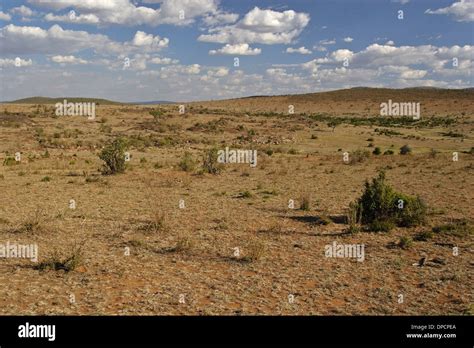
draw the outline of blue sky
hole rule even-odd
[[[472,87],[472,70],[474,19],[474,0],[293,0],[289,1],[211,0],[13,0],[2,3],[0,15],[0,101],[38,95],[99,97],[125,101],[165,100],[182,101],[229,98],[253,95],[305,93],[361,86],[401,88],[416,86],[430,86],[448,88]],[[235,66],[236,57],[240,65]]]

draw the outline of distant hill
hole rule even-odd
[[[65,99],[69,102],[93,102],[97,104],[108,105],[119,105],[124,103],[121,103],[105,99],[95,98],[71,97],[54,98],[37,96],[33,97],[26,98],[10,101],[3,102],[3,103],[22,104],[51,104],[62,103]]]
[[[223,100],[215,100],[189,103],[189,104],[212,109],[219,109],[234,112],[263,113],[279,113],[288,114],[289,107],[293,106],[294,113],[315,113],[340,116],[345,115],[372,116],[380,114],[380,104],[389,101],[407,103],[420,103],[422,115],[427,116],[439,115],[464,116],[462,115],[474,116],[474,88],[458,89],[447,89],[427,87],[419,87],[398,89],[359,87],[347,89],[301,94],[265,96],[254,96]]]
[[[31,97],[19,99],[11,101],[0,102],[0,103],[23,104],[55,104],[59,102],[62,103],[65,99],[69,102],[93,102],[100,105],[117,105],[124,104],[143,105],[166,104],[174,104],[174,102],[168,101],[150,101],[128,102],[122,102],[124,103],[98,98],[71,97],[54,98],[46,97],[35,96],[37,97]]]
[[[126,104],[142,105],[146,105],[163,104],[176,104],[176,102],[168,101],[141,101],[137,102],[131,102]]]
[[[258,95],[238,98],[219,100],[201,101],[208,103],[210,102],[215,103],[229,102],[250,101],[253,99],[260,101],[265,100],[265,101],[280,100],[300,102],[335,101],[341,102],[348,101],[358,101],[368,99],[382,98],[382,100],[390,97],[395,98],[431,98],[442,97],[440,98],[461,97],[466,97],[471,98],[474,88],[456,89],[447,89],[432,87],[414,87],[399,89],[382,88],[360,87],[353,87],[355,88],[342,89],[329,91],[300,94],[280,95],[270,95],[266,96]]]

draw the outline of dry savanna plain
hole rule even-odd
[[[303,95],[243,98],[231,100],[185,103],[181,114],[179,104],[147,105],[120,104],[97,100],[95,120],[82,116],[56,116],[54,104],[37,99],[0,104],[0,243],[37,244],[39,260],[0,257],[0,314],[37,315],[345,315],[448,315],[473,313],[473,254],[474,90],[404,89],[400,90],[356,88],[347,90]],[[364,193],[364,183],[373,179],[383,169],[386,183],[398,192],[422,199],[426,206],[426,220],[411,226],[396,226],[377,232],[352,217],[349,206]],[[100,157],[102,149],[116,139],[122,139],[130,158],[123,173],[105,175]],[[210,149],[226,149],[257,150],[256,167],[245,163],[209,163]],[[380,115],[381,102],[420,102],[421,119]],[[364,245],[364,260],[349,257],[327,257],[327,245]]]

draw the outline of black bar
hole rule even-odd
[[[101,345],[118,344],[134,346],[148,344],[190,344],[194,346],[198,344],[277,344],[293,345],[297,344],[352,345],[394,345],[407,344],[419,346],[461,346],[472,347],[473,337],[472,329],[474,320],[470,316],[396,317],[364,316],[350,317],[346,316],[318,317],[153,317],[138,317],[134,316],[118,317],[21,316],[0,317],[0,347],[6,348],[18,345],[55,346],[66,344],[97,344]],[[19,338],[19,327],[27,323],[37,325],[55,325],[55,340],[50,342],[47,338]],[[406,334],[455,334],[457,337],[428,338],[408,338]]]

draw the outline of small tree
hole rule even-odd
[[[221,172],[223,168],[222,164],[218,163],[218,152],[217,148],[211,148],[205,153],[203,163],[203,168],[204,172],[211,174],[217,175]]]
[[[412,151],[411,147],[409,145],[405,145],[400,148],[400,154],[405,155],[411,153]]]
[[[373,151],[372,153],[375,155],[379,155],[381,154],[381,150],[380,147],[376,147]]]
[[[99,153],[99,158],[105,162],[101,172],[105,175],[110,175],[118,173],[123,173],[125,170],[125,152],[128,147],[126,140],[122,138],[116,139],[110,144],[103,148],[100,154]]]

